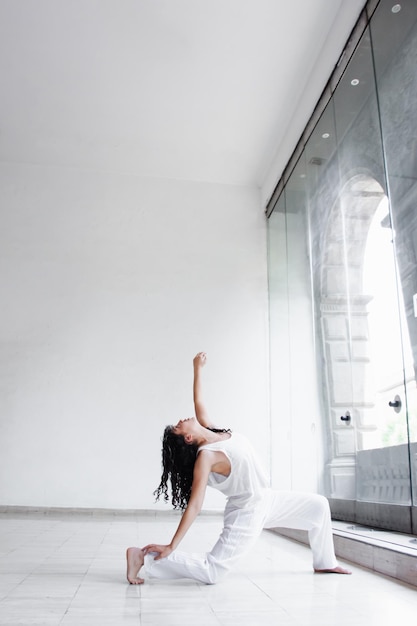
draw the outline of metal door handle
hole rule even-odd
[[[391,401],[388,403],[390,407],[394,408],[395,412],[397,412],[397,413],[401,411],[402,404],[401,399],[399,395],[396,395],[394,399],[394,401]]]

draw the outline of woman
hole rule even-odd
[[[150,544],[142,548],[132,547],[127,549],[127,578],[130,584],[140,584],[145,581],[137,575],[143,566],[148,577],[163,579],[189,578],[208,584],[215,583],[232,568],[238,559],[252,547],[263,528],[284,527],[308,530],[313,556],[314,572],[346,574],[352,573],[337,565],[334,552],[329,505],[324,497],[313,494],[302,494],[273,491],[249,441],[241,435],[227,430],[213,428],[202,399],[201,382],[201,371],[206,362],[206,354],[200,351],[193,360],[194,370],[193,393],[196,417],[178,421],[178,425],[166,427],[163,440],[163,472],[160,484],[156,492],[157,499],[162,495],[168,500],[168,479],[171,483],[172,501],[174,508],[185,509],[177,529],[170,543],[166,545]],[[224,526],[221,534],[211,551],[206,554],[191,554],[176,549],[201,510],[207,484],[226,494],[227,500],[224,515]]]

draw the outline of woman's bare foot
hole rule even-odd
[[[314,572],[317,573],[326,573],[345,574],[349,575],[353,573],[352,572],[339,566],[336,567],[332,569],[315,569]]]
[[[137,576],[144,562],[144,552],[139,548],[135,547],[131,547],[126,550],[127,568],[127,579],[130,584],[134,584],[136,585],[144,583],[144,579]]]

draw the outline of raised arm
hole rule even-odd
[[[202,369],[206,363],[207,357],[205,352],[200,352],[193,359],[194,374],[193,387],[193,397],[196,417],[198,421],[203,427],[207,428],[213,426],[208,415],[207,410],[204,404],[202,396]]]

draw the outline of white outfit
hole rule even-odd
[[[337,564],[334,552],[329,504],[326,498],[315,494],[273,491],[268,485],[268,480],[250,443],[243,435],[233,433],[230,438],[200,447],[198,452],[206,449],[224,452],[231,464],[231,471],[228,477],[214,473],[210,473],[208,484],[226,495],[227,502],[224,514],[224,526],[221,534],[211,551],[206,554],[189,553],[177,549],[165,558],[155,562],[153,553],[145,556],[145,574],[153,578],[165,579],[182,578],[191,578],[207,584],[214,584],[232,568],[238,559],[250,549],[264,528],[282,527],[307,530],[313,555],[313,568],[318,569],[333,569]]]

